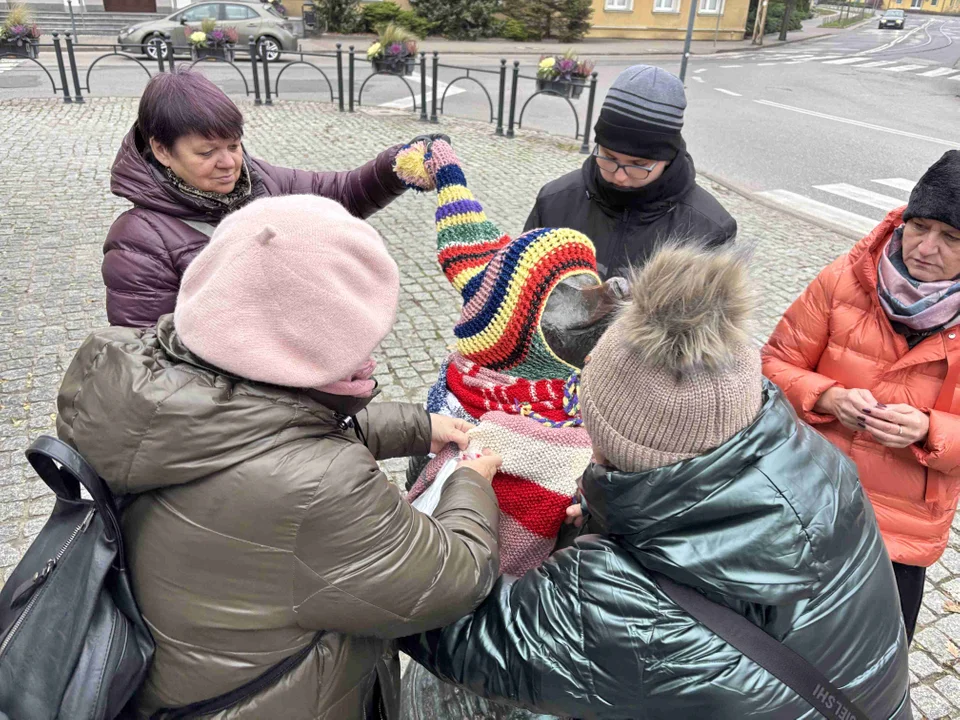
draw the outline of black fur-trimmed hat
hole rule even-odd
[[[912,191],[908,205],[903,215],[903,220],[907,221],[913,218],[924,218],[940,221],[960,230],[960,150],[949,150],[926,171]]]

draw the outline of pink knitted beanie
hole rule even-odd
[[[260,199],[222,220],[207,246],[184,273],[174,317],[177,332],[186,347],[208,363],[243,378],[287,387],[320,389],[343,380],[349,380],[370,368],[370,355],[394,325],[399,291],[399,271],[378,233],[368,223],[350,215],[339,203],[315,196],[288,196]]]

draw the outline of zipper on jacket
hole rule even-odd
[[[42,594],[35,591],[45,584],[47,580],[55,570],[58,564],[77,537],[88,529],[96,512],[95,508],[90,508],[84,520],[78,525],[53,558],[47,561],[42,569],[36,573],[26,586],[19,588],[11,604],[12,608],[22,602],[24,597],[31,596],[28,604],[9,631],[0,646],[0,658],[2,656],[16,634],[27,618]]]

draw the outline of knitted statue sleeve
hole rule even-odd
[[[460,163],[451,146],[443,140],[434,140],[428,149],[426,143],[421,141],[402,149],[398,154],[395,164],[395,172],[408,186],[421,191],[436,189],[438,193],[438,205],[436,218],[438,260],[446,276],[455,289],[462,292],[469,282],[483,270],[498,251],[512,239],[503,233],[487,218],[481,205],[468,188]]]

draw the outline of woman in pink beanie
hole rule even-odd
[[[377,403],[372,352],[394,325],[399,288],[399,271],[374,228],[335,202],[311,195],[261,199],[225,219],[183,277],[175,311],[150,329],[112,328],[91,334],[73,360],[59,393],[58,433],[88,459],[116,494],[135,496],[124,515],[124,529],[137,599],[158,647],[148,678],[134,701],[136,717],[147,718],[159,710],[201,703],[202,715],[227,708],[232,719],[397,718],[399,675],[394,638],[445,625],[471,611],[486,596],[498,575],[498,509],[490,481],[501,461],[491,454],[461,465],[448,480],[432,518],[413,509],[382,473],[376,460],[435,452],[451,441],[465,448],[467,422],[433,415],[413,404]]]

